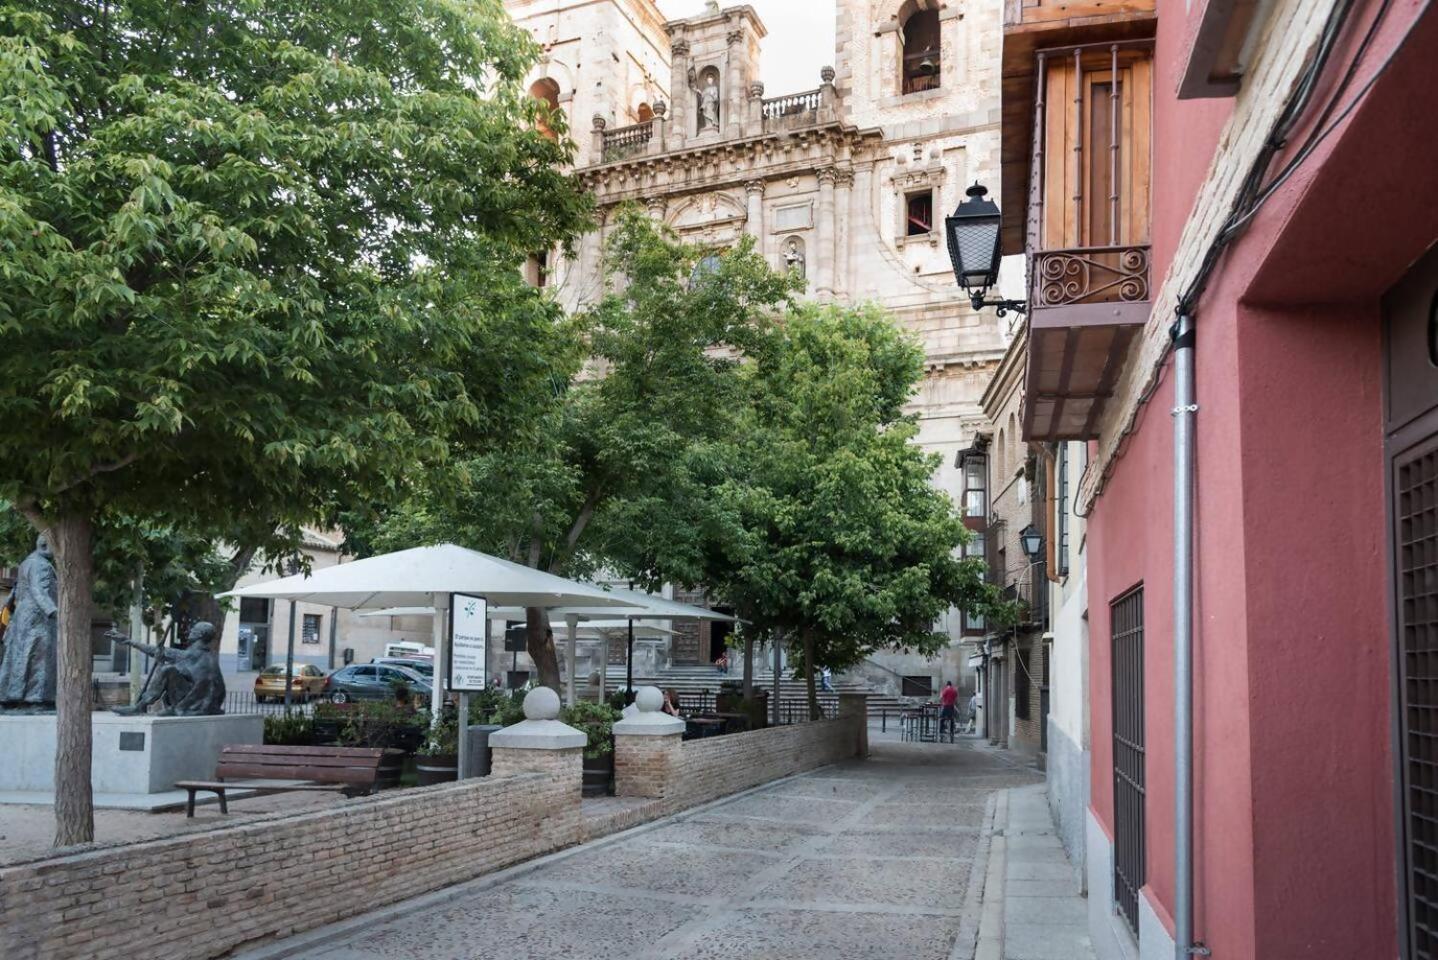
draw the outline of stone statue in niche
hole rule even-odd
[[[201,716],[222,714],[226,688],[218,657],[218,639],[215,627],[207,622],[199,622],[192,627],[188,635],[189,644],[184,650],[148,645],[113,632],[108,635],[116,642],[129,646],[159,661],[136,702],[132,706],[117,708],[112,712],[122,715],[144,714],[153,703],[162,702],[161,716]]]
[[[0,662],[0,708],[33,712],[53,709],[56,695],[57,664],[58,578],[51,549],[45,535],[37,537],[35,549],[21,564],[13,593],[14,611],[5,633],[4,655]]]
[[[710,70],[704,72],[702,89],[695,72],[692,67],[689,72],[689,81],[691,89],[695,91],[697,96],[699,121],[698,128],[700,132],[719,129],[719,109],[720,89],[716,75]]]
[[[806,277],[806,260],[802,246],[797,238],[789,238],[783,256],[787,271],[796,274],[802,278]]]

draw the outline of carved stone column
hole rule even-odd
[[[645,198],[644,202],[647,211],[650,217],[657,222],[664,222],[667,209],[667,199],[662,196],[652,196]]]
[[[836,246],[835,187],[838,172],[830,166],[817,171],[819,186],[819,198],[816,228],[816,248],[811,259],[815,266],[814,274],[816,295],[820,301],[833,300]]]
[[[757,251],[762,255],[764,251],[763,247],[765,227],[763,201],[766,185],[764,180],[753,180],[746,182],[745,187],[747,198],[747,213],[745,231],[755,238]]]
[[[763,98],[766,86],[761,82],[750,83],[746,135],[754,137],[763,133]]]
[[[835,295],[842,298],[850,294],[850,275],[849,252],[855,247],[850,232],[852,228],[851,207],[851,197],[855,176],[851,169],[837,170],[835,176],[836,189],[835,204],[834,257],[835,269],[833,286]]]
[[[683,39],[673,41],[671,48],[672,79],[671,90],[670,121],[667,125],[670,139],[670,149],[680,149],[689,133],[690,125],[689,117],[694,100],[694,92],[690,89],[688,79],[690,44]]]
[[[742,136],[742,118],[744,114],[744,92],[740,66],[740,46],[744,39],[744,31],[734,30],[728,33],[726,38],[728,45],[726,90],[723,97],[725,116],[720,118],[727,137],[736,138]]]
[[[879,242],[880,238],[873,224],[869,205],[872,200],[874,167],[872,161],[866,161],[854,167],[854,185],[850,193],[850,211],[848,227],[850,233],[847,244],[849,280],[845,288],[851,297],[864,298],[873,284],[864,284],[861,279],[865,274],[861,266],[861,250]]]
[[[605,117],[597,113],[592,117],[592,143],[591,148],[592,154],[590,159],[591,163],[596,164],[604,162],[604,139],[607,122]]]

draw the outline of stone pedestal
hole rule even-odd
[[[175,780],[212,779],[221,748],[228,744],[261,744],[263,740],[263,717],[256,715],[227,715],[198,717],[118,716],[104,711],[92,715],[92,788],[96,794],[153,795],[172,791]],[[45,793],[53,792],[56,743],[56,717],[52,715],[0,716],[0,792]]]
[[[663,694],[657,687],[647,686],[637,690],[634,706],[636,711],[614,725],[615,747],[615,796],[661,798],[672,794],[673,778],[678,765],[685,721],[662,712]]]
[[[491,776],[502,777],[525,773],[542,773],[573,782],[575,803],[579,800],[582,781],[582,753],[588,739],[585,733],[559,721],[560,704],[558,694],[547,687],[538,687],[528,693],[523,701],[526,720],[490,734]]]

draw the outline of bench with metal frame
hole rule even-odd
[[[175,788],[187,790],[186,815],[192,819],[198,790],[217,794],[221,813],[228,814],[227,791],[240,790],[256,795],[303,791],[333,791],[355,796],[372,793],[383,787],[398,784],[402,751],[380,748],[231,744],[223,747],[216,768],[214,781],[190,780],[175,782]]]

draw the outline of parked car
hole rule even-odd
[[[389,664],[373,663],[345,667],[325,678],[324,694],[334,703],[343,703],[358,700],[388,700],[394,698],[394,685],[401,681],[407,684],[415,697],[426,700],[431,696],[431,685],[429,680],[413,670]]]
[[[326,677],[324,671],[311,664],[295,664],[291,679],[292,700],[304,701],[321,695],[324,689]],[[258,702],[283,701],[285,697],[285,664],[266,666],[254,680],[254,694]]]
[[[371,659],[370,664],[379,664],[397,667],[410,670],[418,674],[427,681],[432,682],[434,671],[434,665],[431,659],[399,657],[377,657]]]

